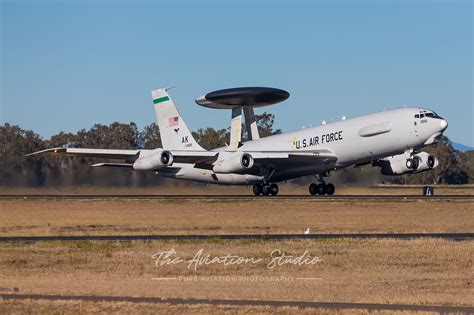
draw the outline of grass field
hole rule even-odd
[[[35,314],[76,314],[81,313],[128,314],[311,314],[330,315],[378,315],[404,315],[413,314],[413,312],[405,311],[374,311],[355,309],[339,310],[319,308],[316,310],[312,308],[280,307],[264,307],[254,306],[250,307],[219,305],[178,305],[143,303],[111,302],[91,302],[59,301],[28,301],[4,302],[0,299],[0,312],[4,313],[17,314],[30,313],[33,309]],[[440,314],[436,312],[417,312],[418,315],[429,315]]]
[[[218,240],[202,241],[139,242],[131,243],[83,241],[73,242],[41,242],[34,244],[1,244],[0,277],[2,287],[19,287],[22,293],[116,295],[129,296],[157,296],[165,298],[246,299],[357,302],[378,303],[464,305],[474,305],[472,257],[474,257],[474,241],[450,241],[435,239],[413,240],[360,240],[339,239],[335,240],[267,241],[222,241]],[[229,265],[217,264],[201,265],[189,264],[201,248],[206,255],[221,257],[229,254],[262,259],[258,263]],[[271,252],[278,248],[287,255],[299,256],[308,250],[308,257],[318,257],[321,261],[312,265],[300,265],[286,264],[269,268]],[[160,266],[152,255],[172,248],[176,249],[176,255],[183,259],[183,263]],[[170,277],[178,278],[173,280],[153,280]],[[319,278],[306,280],[297,278]]]
[[[48,194],[89,194],[96,195],[105,194],[130,195],[130,194],[175,195],[252,195],[252,190],[250,186],[232,186],[210,185],[200,184],[190,185],[186,182],[174,181],[172,185],[165,185],[154,187],[91,187],[87,186],[75,187],[51,187],[43,188],[21,187],[10,187],[0,186],[0,195],[9,194],[23,194],[27,195],[31,194],[35,195]],[[355,186],[337,185],[336,190],[336,195],[422,195],[422,185],[382,185],[370,187],[366,186]],[[436,195],[474,195],[474,185],[434,185]],[[279,185],[280,189],[279,194],[288,195],[309,195],[307,185],[296,185],[283,183]]]
[[[334,202],[319,202],[311,200],[262,200],[248,201],[220,201],[192,200],[179,201],[143,200],[0,200],[0,236],[27,235],[90,235],[135,234],[226,234],[261,233],[265,234],[294,233],[303,233],[309,226],[311,233],[333,233],[442,232],[469,232],[474,230],[473,209],[473,202],[465,201],[411,201],[389,202],[380,201]]]
[[[438,239],[386,240],[355,240],[351,239],[259,241],[244,240],[226,241],[213,239],[205,241],[102,242],[96,241],[17,243],[0,243],[0,287],[18,287],[21,293],[50,294],[141,296],[168,298],[277,300],[467,306],[474,305],[473,269],[474,241],[450,241]],[[312,233],[468,232],[474,231],[473,201],[438,201],[434,200],[389,202],[379,201],[342,202],[338,201],[290,200],[215,201],[197,200],[174,201],[146,200],[16,200],[0,199],[0,236],[29,235],[193,234],[286,233],[302,233],[308,226]],[[149,313],[208,313],[215,310],[224,313],[314,313],[314,309],[303,310],[293,307],[270,307],[179,305],[116,302],[34,301],[16,301],[0,300],[0,313],[23,312],[52,313],[102,312]],[[188,270],[187,263],[201,250],[212,258],[233,255],[261,259],[258,263],[233,265],[211,264]],[[318,257],[321,261],[312,265],[285,264],[274,268],[267,268],[272,251],[278,249],[288,255]],[[173,265],[157,266],[152,255],[173,248],[184,262]],[[340,311],[317,309],[321,314],[375,314],[366,310],[350,310]],[[177,278],[165,280],[152,278]],[[374,312],[384,314],[395,312]],[[384,188],[374,189],[383,192]]]

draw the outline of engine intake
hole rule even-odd
[[[215,173],[237,173],[252,168],[254,164],[254,160],[252,156],[248,153],[238,152],[223,152],[219,154],[219,158],[212,168]]]
[[[426,152],[421,152],[417,154],[412,157],[417,160],[418,164],[415,170],[414,169],[414,173],[417,173],[425,171],[430,170],[438,166],[439,162],[438,158]]]
[[[155,170],[170,166],[173,164],[173,156],[171,152],[160,149],[156,149],[152,151],[141,151],[139,157],[133,164],[133,170]]]
[[[408,154],[402,154],[378,160],[373,163],[373,165],[381,167],[381,173],[384,175],[400,175],[410,173],[417,173],[433,169],[439,164],[438,159],[434,156],[426,152],[421,152],[411,156]]]

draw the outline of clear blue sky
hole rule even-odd
[[[276,114],[276,125],[286,131],[317,124],[322,120],[338,119],[342,115],[351,116],[402,106],[424,106],[435,110],[450,122],[446,135],[454,141],[473,146],[473,44],[473,1],[181,1],[1,1],[1,123],[9,122],[34,131],[47,138],[61,130],[75,132],[82,128],[90,128],[94,123],[135,122],[141,128],[155,120],[150,93],[155,88],[178,85],[171,93],[183,116],[192,130],[208,126],[219,128],[228,127],[230,112],[201,108],[193,102],[197,96],[217,89],[241,86],[267,86],[285,89],[292,94],[287,102],[265,109]]]

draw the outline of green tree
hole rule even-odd
[[[153,149],[157,148],[162,147],[161,137],[160,134],[159,129],[155,122],[151,124],[146,126],[145,127],[143,131],[142,131],[140,135],[142,147],[146,149]]]
[[[161,140],[158,127],[155,123],[145,126],[141,132],[134,123],[124,124],[116,122],[109,125],[95,124],[90,130],[83,129],[75,133],[67,133],[61,132],[52,136],[50,140],[46,141],[30,130],[24,130],[17,126],[6,123],[0,127],[0,185],[31,185],[35,186],[54,185],[142,185],[158,184],[159,180],[153,172],[131,172],[127,169],[113,169],[91,168],[90,165],[98,161],[98,159],[41,155],[29,157],[24,156],[29,153],[47,148],[58,147],[78,147],[128,149],[144,148],[153,149],[161,146]],[[439,166],[434,170],[416,174],[412,174],[396,177],[383,177],[379,175],[379,170],[371,168],[357,171],[346,170],[339,176],[336,172],[339,182],[355,181],[376,182],[383,179],[392,182],[422,184],[431,184],[435,182],[451,184],[461,184],[474,181],[474,151],[469,151],[464,153],[454,150],[448,138],[442,138],[437,145],[422,149],[437,156],[439,160]],[[229,141],[229,129],[214,129],[209,127],[200,129],[192,133],[195,138],[204,148],[209,149],[225,146]],[[256,116],[260,137],[281,133],[280,129],[273,129],[275,116],[266,112]]]
[[[18,126],[7,123],[0,127],[0,185],[44,185],[44,178],[43,174],[47,166],[44,159],[40,157],[34,157],[26,158],[25,154],[44,149],[47,146],[40,136],[29,130],[23,130]]]
[[[115,122],[108,126],[99,124],[94,125],[91,129],[87,131],[84,128],[77,133],[75,145],[83,147],[100,148],[129,149],[140,147],[140,134],[135,123],[124,124]]]
[[[275,115],[270,113],[265,112],[263,113],[255,116],[256,119],[260,137],[266,137],[268,136],[282,133],[282,129],[278,129],[274,130],[273,127],[275,119]]]
[[[464,169],[468,174],[470,183],[474,182],[474,150],[470,150],[463,153],[460,153],[460,161],[462,169]]]
[[[204,128],[206,129],[201,128],[196,131],[191,133],[195,139],[203,148],[208,150],[224,146],[228,143],[230,135],[229,131],[225,129],[216,130],[210,127]]]

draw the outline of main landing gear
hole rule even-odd
[[[319,184],[313,183],[309,185],[309,193],[312,195],[333,195],[335,191],[335,186],[331,183],[328,184],[322,183]]]
[[[319,182],[319,184],[313,183],[309,185],[309,193],[312,195],[333,195],[335,192],[335,186],[331,183],[326,184],[324,180],[324,176],[328,176],[328,174],[318,174],[317,178]]]
[[[254,184],[253,187],[253,192],[256,196],[260,196],[261,195],[266,196],[270,195],[275,196],[278,194],[279,188],[277,184],[273,183],[271,184]]]

